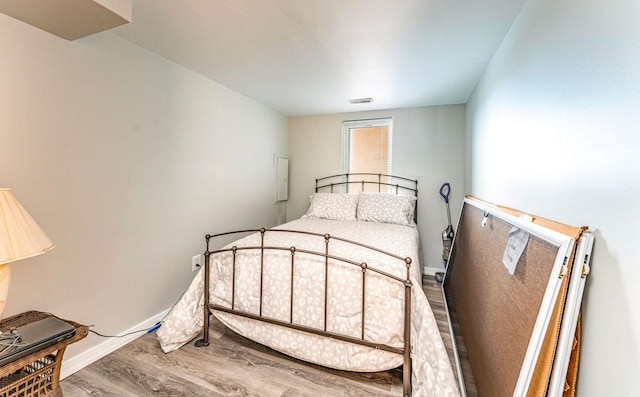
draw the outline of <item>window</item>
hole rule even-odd
[[[343,122],[342,173],[358,173],[391,174],[392,156],[392,118],[379,119],[348,121]],[[366,185],[364,191],[377,191],[378,187],[374,185]],[[378,177],[370,177],[371,181],[378,181]],[[386,178],[382,178],[382,182],[386,182]]]

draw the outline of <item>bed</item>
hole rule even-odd
[[[175,350],[202,333],[203,337],[196,342],[196,346],[207,346],[209,342],[209,314],[213,313],[221,322],[238,334],[296,358],[335,369],[362,372],[383,371],[403,366],[403,396],[458,396],[457,384],[432,311],[421,287],[421,257],[419,236],[415,222],[417,210],[417,181],[388,175],[342,174],[316,180],[316,191],[310,198],[310,206],[305,216],[272,229],[243,230],[206,236],[205,266],[195,277],[190,287],[164,320],[157,336],[165,353]],[[228,240],[232,235],[240,238],[215,250],[217,239]]]

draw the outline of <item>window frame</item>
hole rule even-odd
[[[344,175],[350,173],[351,132],[352,129],[374,127],[388,127],[388,168],[385,174],[392,175],[392,168],[393,160],[392,155],[393,117],[387,117],[383,118],[366,119],[342,121],[342,144],[341,167],[341,171]]]

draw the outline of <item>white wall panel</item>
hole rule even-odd
[[[169,308],[192,279],[191,257],[204,251],[204,235],[229,229],[275,225],[273,153],[287,153],[287,118],[252,100],[129,43],[111,33],[102,33],[71,43],[0,14],[0,186],[10,188],[57,246],[45,255],[17,262],[13,267],[13,279],[5,315],[10,315],[30,309],[46,311],[86,324],[94,324],[98,331],[113,335]],[[101,341],[92,336],[70,348],[70,356]]]
[[[634,396],[640,389],[640,311],[636,308],[640,297],[640,273],[634,240],[640,228],[640,100],[640,23],[640,3],[633,0],[610,2],[600,0],[574,1],[529,0],[484,75],[467,105],[467,191],[475,196],[578,226],[590,225],[596,235],[591,275],[588,279],[583,307],[584,319],[582,358],[580,364],[578,396]]]

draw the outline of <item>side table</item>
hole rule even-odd
[[[76,328],[76,334],[72,337],[18,359],[0,367],[0,397],[62,397],[62,391],[59,382],[63,354],[68,345],[86,337],[88,333],[88,327],[68,320],[61,319]],[[0,330],[4,333],[8,332],[14,327],[19,327],[44,318],[53,316],[51,314],[34,311],[30,311],[0,320]]]

